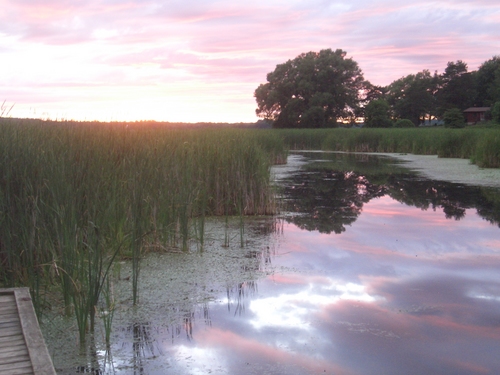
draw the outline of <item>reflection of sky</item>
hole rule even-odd
[[[292,224],[284,224],[283,234],[275,238],[272,272],[237,301],[243,308],[235,311],[237,296],[221,294],[219,299],[209,304],[210,324],[204,323],[203,318],[193,319],[193,337],[180,334],[173,340],[164,332],[157,332],[155,339],[163,354],[149,360],[146,374],[159,374],[168,369],[177,374],[429,374],[493,374],[500,366],[500,265],[499,228],[481,219],[471,209],[461,221],[447,220],[441,210],[422,210],[400,204],[387,196],[367,202],[357,221],[340,235],[328,235],[300,230]]]

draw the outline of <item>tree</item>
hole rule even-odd
[[[273,72],[267,74],[267,83],[259,85],[254,94],[258,107],[255,113],[260,117],[273,121],[273,126],[279,128],[309,127],[316,128],[335,126],[339,118],[353,117],[360,104],[360,92],[364,90],[366,84],[361,70],[352,58],[346,58],[346,52],[339,49],[334,51],[327,49],[319,52],[308,52],[277,66]]]
[[[390,120],[389,113],[390,107],[386,100],[381,99],[371,101],[366,107],[365,110],[365,127],[369,127],[371,128],[378,127],[382,127],[386,128],[392,126],[392,121]]]
[[[445,72],[440,77],[440,87],[437,93],[438,109],[437,115],[441,117],[447,109],[458,108],[464,110],[469,107],[473,106],[477,94],[474,76],[473,74],[468,72],[467,64],[459,59],[457,62],[448,62]]]
[[[387,87],[373,85],[367,81],[365,89],[365,101],[368,103],[374,100],[383,99],[385,100],[388,89]]]
[[[444,126],[450,128],[460,128],[465,126],[465,119],[463,113],[460,109],[456,108],[454,108],[447,110],[444,114],[443,118],[444,122]]]
[[[416,126],[428,116],[430,117],[436,114],[435,92],[437,91],[438,77],[436,72],[433,76],[428,70],[424,70],[416,74],[412,74],[401,78],[395,81],[388,86],[387,100],[392,107],[396,118],[405,118],[410,119]]]
[[[476,106],[485,106],[485,107],[493,105],[496,101],[500,101],[500,56],[494,56],[492,59],[488,60],[481,65],[476,73],[477,85],[477,93]]]

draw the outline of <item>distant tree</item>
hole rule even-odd
[[[453,108],[446,111],[443,116],[444,124],[445,127],[452,128],[460,128],[465,126],[465,119],[463,113],[460,109],[456,108]]]
[[[415,125],[411,120],[407,119],[399,119],[394,123],[394,127],[399,128],[406,128],[415,127]]]
[[[416,126],[426,118],[436,115],[436,105],[435,96],[438,86],[438,76],[436,72],[433,76],[427,69],[416,74],[411,74],[395,81],[388,86],[387,99],[392,108],[396,118],[405,118],[410,119]]]
[[[488,60],[481,65],[476,73],[477,87],[477,91],[476,106],[485,106],[487,107],[493,105],[495,102],[500,101],[500,56],[494,56],[492,59]]]
[[[372,100],[366,107],[365,110],[365,127],[373,128],[378,127],[384,127],[382,128],[392,127],[392,122],[390,118],[389,113],[390,108],[388,102],[383,99]]]
[[[354,117],[360,105],[360,94],[367,86],[361,70],[352,58],[346,58],[346,52],[339,49],[334,51],[328,49],[318,52],[312,52],[301,54],[294,59],[278,65],[275,70],[267,75],[267,83],[259,85],[254,94],[258,107],[255,113],[260,117],[273,121],[273,127],[280,128],[291,128],[304,127],[317,128],[335,126],[338,119],[350,117]]]
[[[474,105],[474,102],[477,95],[474,74],[468,72],[467,64],[460,60],[453,62],[448,62],[445,72],[439,77],[439,89],[437,92],[437,99],[438,107],[437,114],[439,117],[443,116],[445,111],[452,108],[458,108],[463,110]]]

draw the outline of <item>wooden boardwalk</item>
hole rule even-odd
[[[38,324],[28,288],[13,288],[11,289],[0,289],[0,375],[56,375],[55,371]]]

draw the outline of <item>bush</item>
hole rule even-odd
[[[465,126],[465,119],[463,114],[462,111],[457,108],[452,108],[454,109],[447,110],[444,114],[443,118],[444,122],[444,126],[448,128],[461,128]]]
[[[397,128],[408,128],[415,127],[415,125],[411,120],[407,119],[400,119],[396,121],[393,126]]]

